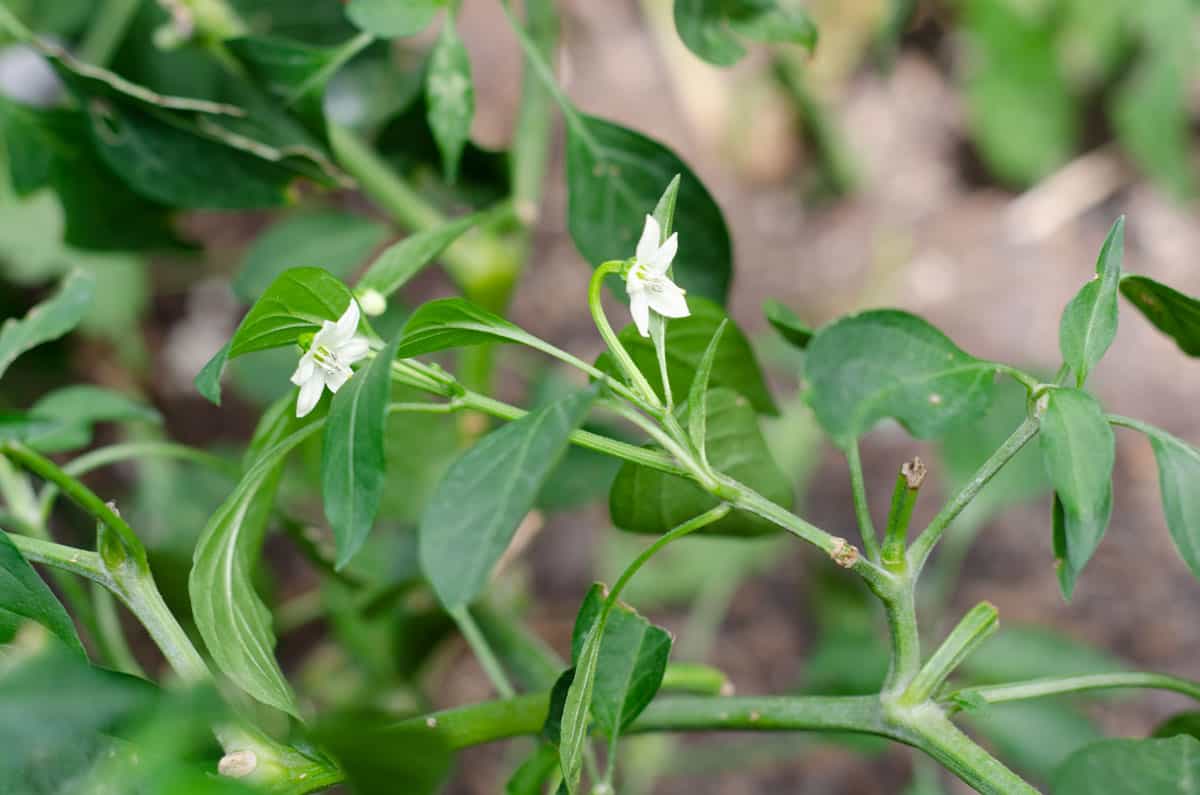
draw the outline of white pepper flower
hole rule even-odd
[[[649,337],[649,324],[651,311],[668,318],[678,318],[690,316],[690,312],[685,299],[685,292],[666,275],[677,252],[678,241],[676,232],[660,245],[661,233],[659,225],[652,216],[647,215],[644,229],[636,249],[636,256],[626,278],[626,289],[630,298],[630,310],[636,326],[643,337]]]
[[[365,357],[369,348],[366,338],[356,333],[359,323],[360,315],[357,303],[353,299],[336,323],[326,320],[320,330],[316,332],[308,349],[301,357],[297,368],[289,380],[300,388],[296,406],[296,417],[303,417],[312,411],[321,398],[324,388],[328,387],[331,393],[336,393],[353,374],[350,365]]]

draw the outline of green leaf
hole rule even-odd
[[[455,182],[463,148],[468,141],[475,108],[475,98],[468,52],[456,31],[453,16],[447,14],[438,41],[431,55],[426,78],[426,100],[429,126],[442,154],[446,180],[451,183]]]
[[[1053,701],[1026,701],[989,705],[985,708],[964,714],[963,722],[995,748],[998,755],[1028,775],[1046,779],[1074,752],[1104,736],[1091,720],[1067,705]],[[1054,795],[1059,795],[1059,790],[1053,789]]]
[[[139,195],[171,206],[206,209],[243,209],[280,206],[290,201],[293,181],[302,176],[330,185],[342,176],[321,143],[250,84],[228,81],[227,92],[237,104],[163,95],[133,83],[109,71],[84,64],[51,42],[33,41],[84,109],[91,139],[103,162]]]
[[[387,230],[384,225],[365,217],[335,212],[319,212],[288,217],[275,224],[257,238],[247,251],[233,285],[234,293],[243,301],[254,301],[286,270],[297,267],[314,267],[323,269],[342,279],[347,278],[385,238]]]
[[[768,300],[764,305],[763,309],[765,317],[772,326],[788,343],[801,350],[806,350],[815,332],[796,315],[790,308],[775,300]]]
[[[1162,505],[1169,531],[1180,556],[1195,576],[1200,578],[1200,495],[1196,487],[1200,480],[1200,450],[1164,431],[1150,426],[1142,426],[1151,443],[1157,464]]]
[[[703,355],[689,391],[688,406],[689,436],[695,448],[706,455],[707,421],[707,397],[713,364],[723,334],[727,326],[727,322],[722,320]]]
[[[57,390],[43,397],[30,408],[31,414],[58,422],[63,427],[55,432],[35,437],[30,444],[43,452],[60,452],[87,446],[92,441],[92,426],[99,422],[118,422],[133,421],[161,424],[162,418],[157,411],[120,393],[89,385],[77,385]]]
[[[229,355],[230,345],[227,341],[202,368],[194,378],[193,383],[197,391],[205,398],[215,405],[221,406],[221,380]]]
[[[250,36],[223,41],[223,45],[239,60],[253,80],[299,117],[309,131],[324,141],[326,135],[323,102],[325,87],[339,63],[342,47],[318,47],[276,36]]]
[[[235,489],[213,515],[196,544],[188,587],[196,624],[216,665],[241,689],[262,702],[298,717],[294,695],[273,654],[275,640],[271,625],[271,613],[255,591],[251,573],[286,454],[322,427],[314,422],[293,423],[286,411],[287,401],[280,401],[274,416],[278,421],[264,427],[250,453],[253,462]],[[281,439],[282,433],[298,424],[299,428]]]
[[[555,681],[551,689],[547,717],[543,725],[541,733],[544,738],[556,748],[561,745],[561,736],[563,713],[567,696],[575,676],[575,668],[571,667],[562,672]]]
[[[73,329],[80,321],[92,303],[95,287],[95,277],[76,269],[66,276],[55,294],[33,308],[22,319],[8,318],[0,327],[0,377],[15,359],[23,353],[37,346],[60,337]]]
[[[439,9],[445,4],[445,0],[351,0],[346,7],[347,17],[360,29],[380,38],[390,38],[411,36],[420,32],[428,26]]]
[[[712,386],[732,389],[746,397],[758,413],[775,414],[777,409],[748,339],[720,306],[706,299],[690,296],[688,301],[692,314],[686,318],[672,319],[666,325],[665,344],[669,377],[673,394],[681,395],[688,393],[710,342],[719,327],[725,324],[726,328],[714,356],[710,380]],[[652,341],[641,336],[634,325],[629,324],[617,336],[654,389],[662,394],[662,381],[656,351]],[[615,377],[619,377],[619,370],[609,354],[605,352],[597,361],[597,367]]]
[[[680,174],[676,174],[661,195],[652,214],[660,229],[660,244],[670,237],[673,230],[675,211],[678,200],[679,189],[682,178]]]
[[[609,613],[604,628],[592,692],[591,711],[597,723],[609,737],[625,731],[650,702],[658,691],[664,675],[671,647],[671,637],[665,630],[652,624],[629,606],[617,602]],[[606,595],[606,588],[598,582],[590,588],[578,613],[573,634],[573,654],[582,657],[588,632],[602,608]]]
[[[424,513],[419,527],[421,567],[442,603],[449,609],[465,607],[484,590],[494,566],[508,546],[520,522],[531,509],[546,478],[566,451],[569,435],[583,422],[596,396],[595,388],[577,393],[527,415],[485,436],[451,465]]]
[[[745,398],[728,389],[715,387],[708,394],[708,409],[706,425],[706,446],[708,459],[713,468],[749,486],[781,506],[790,507],[793,496],[791,484],[774,463],[761,432],[753,409]],[[610,513],[615,527],[632,532],[660,534],[716,506],[719,501],[690,480],[626,462],[619,471],[610,493]],[[731,512],[728,516],[696,532],[720,535],[745,536],[775,532],[778,528],[764,520],[743,512]]]
[[[59,601],[20,552],[6,533],[0,529],[0,609],[37,622],[54,634],[69,648],[81,655],[86,655],[71,619]]]
[[[1200,356],[1200,301],[1144,276],[1136,275],[1122,276],[1119,290],[1157,329],[1174,339],[1181,350],[1190,356]]]
[[[1175,40],[1144,41],[1140,56],[1132,61],[1122,73],[1124,78],[1111,95],[1108,112],[1117,139],[1136,165],[1179,200],[1192,199],[1197,188],[1196,169],[1191,157],[1192,134],[1189,104],[1190,84],[1187,77],[1196,67],[1195,49],[1186,30],[1194,12],[1186,2],[1160,4],[1160,10],[1174,6],[1180,22],[1166,35]]]
[[[573,675],[563,704],[560,725],[559,757],[563,778],[563,784],[570,795],[574,795],[578,788],[581,775],[583,751],[588,735],[590,720],[590,709],[603,638],[604,622],[601,615],[595,614],[589,624],[578,652],[574,657]]]
[[[296,344],[300,334],[319,330],[325,320],[336,321],[346,309],[353,298],[343,282],[320,268],[303,267],[289,269],[277,277],[256,302],[241,322],[230,342],[228,358],[234,358],[250,352]]]
[[[83,249],[118,251],[179,248],[180,244],[172,229],[168,208],[139,196],[102,163],[92,143],[85,112],[77,109],[27,107],[0,99],[0,129],[9,152],[9,168],[15,192],[22,197],[48,184],[57,194],[64,218],[63,242]],[[96,196],[104,196],[104,202],[95,201]]]
[[[546,343],[507,320],[462,298],[447,298],[428,302],[417,309],[405,324],[397,355],[400,359],[452,348],[500,342],[514,342],[545,350]]]
[[[567,154],[568,228],[578,250],[593,267],[607,260],[624,260],[632,256],[648,210],[654,208],[662,192],[676,175],[680,177],[674,227],[679,236],[679,250],[673,269],[675,280],[694,297],[700,296],[725,304],[732,274],[732,249],[728,230],[719,207],[697,177],[674,153],[659,143],[627,128],[587,115],[573,114],[568,125]]]
[[[384,250],[374,261],[356,285],[357,290],[373,289],[387,297],[403,286],[463,234],[486,217],[487,213],[476,213],[453,220],[433,229],[414,233]]]
[[[26,442],[34,438],[62,431],[64,427],[61,421],[49,418],[44,418],[21,412],[0,411],[0,441],[19,441]]]
[[[1200,741],[1191,736],[1182,735],[1171,738],[1136,740],[1129,739],[1105,740],[1092,744],[1070,756],[1055,774],[1053,790],[1056,795],[1092,795],[1103,792],[1118,793],[1122,795],[1200,795]]]
[[[967,355],[936,328],[916,316],[897,310],[875,310],[845,317],[821,329],[813,338],[806,352],[804,371],[808,385],[807,398],[822,426],[839,446],[846,447],[884,417],[896,418],[915,438],[935,438],[982,415],[990,404],[996,365]]]
[[[1020,186],[1029,185],[1066,163],[1076,152],[1080,134],[1080,110],[1059,64],[1060,50],[1055,41],[1055,15],[1041,12],[1050,8],[1023,9],[1005,0],[979,0],[964,7],[963,29],[970,58],[965,83],[968,121],[973,141],[989,170],[1003,182]]]
[[[504,791],[505,795],[543,795],[544,788],[549,778],[558,767],[558,752],[552,744],[542,743],[517,769],[507,783]]]
[[[1153,738],[1167,738],[1182,735],[1187,735],[1200,740],[1200,711],[1189,711],[1175,714],[1155,728],[1152,734]]]
[[[313,732],[315,739],[332,753],[346,777],[347,790],[355,795],[431,795],[440,791],[452,768],[453,754],[447,739],[436,731],[393,726],[394,720],[381,715],[348,713],[323,718]]]
[[[149,681],[89,665],[83,656],[56,643],[22,660],[16,655],[0,675],[0,748],[0,780],[9,792],[33,795],[55,795],[66,792],[79,792],[86,781],[87,771],[114,749],[110,739],[133,715],[144,714],[161,700],[161,691]]]
[[[337,549],[336,565],[340,570],[358,552],[368,535],[379,510],[386,472],[385,461],[386,422],[391,383],[391,367],[399,341],[397,337],[349,381],[333,398],[326,427],[322,459],[322,493],[325,512],[334,535]]]
[[[1060,579],[1065,597],[1069,598],[1077,578],[1097,547],[1107,527],[1112,507],[1112,475],[1115,453],[1114,436],[1100,405],[1089,393],[1073,389],[1054,389],[1045,396],[1046,407],[1041,419],[1040,442],[1044,464],[1062,510],[1061,543],[1064,547],[1058,561]]]
[[[1082,388],[1090,371],[1100,360],[1111,345],[1117,330],[1118,314],[1117,299],[1124,245],[1124,216],[1115,222],[1102,247],[1096,269],[1098,278],[1088,282],[1064,309],[1060,325],[1060,347],[1064,361],[1071,367],[1076,376],[1076,385]]]
[[[680,38],[693,53],[710,63],[720,66],[730,66],[745,56],[746,50],[738,40],[740,36],[763,42],[799,45],[810,51],[815,48],[818,36],[816,27],[806,13],[793,5],[784,7],[776,0],[675,0],[674,7],[675,26]]]

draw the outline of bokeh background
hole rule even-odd
[[[822,440],[797,393],[799,361],[762,319],[763,300],[781,300],[814,326],[861,307],[896,306],[924,315],[970,353],[1051,374],[1058,367],[1058,313],[1092,271],[1103,236],[1118,215],[1128,216],[1125,269],[1200,294],[1200,230],[1196,210],[1200,6],[1188,0],[960,0],[812,0],[807,7],[821,30],[817,51],[756,48],[734,68],[718,69],[699,60],[677,40],[667,0],[562,0],[558,72],[564,89],[584,111],[627,125],[666,143],[695,169],[726,215],[737,257],[730,312],[752,336],[784,410],[764,426],[778,460],[796,481],[798,511],[832,532],[853,537],[854,521],[844,460]],[[401,234],[356,191],[305,196],[298,211],[182,214],[174,223],[194,250],[164,254],[86,251],[63,244],[63,213],[53,192],[18,197],[9,189],[0,202],[0,315],[21,315],[71,266],[97,273],[100,299],[81,332],[21,360],[3,381],[0,408],[23,408],[57,385],[93,382],[143,397],[163,414],[162,427],[103,428],[98,441],[159,436],[230,452],[247,439],[260,408],[287,388],[288,356],[233,367],[226,403],[219,410],[196,395],[190,380],[232,330],[246,303],[229,286],[251,258],[297,256],[285,224],[315,207],[331,215],[328,254],[352,272]],[[981,598],[996,603],[1006,630],[968,666],[977,681],[1123,665],[1200,677],[1199,586],[1171,547],[1160,509],[1154,460],[1145,439],[1119,431],[1113,524],[1068,605],[1053,576],[1048,497],[1032,459],[957,527],[947,560],[933,573],[947,604],[933,596],[923,619],[927,638]],[[750,542],[692,541],[651,564],[628,599],[677,634],[674,658],[709,661],[728,672],[739,693],[868,691],[878,680],[881,615],[827,563],[789,538]],[[898,793],[916,777],[925,792],[957,791],[904,749],[768,735],[627,741],[626,793]],[[584,459],[528,523],[524,547],[495,584],[494,607],[517,610],[550,646],[564,652],[578,603],[591,579],[611,576],[645,543],[610,530],[602,493],[612,469]],[[1167,693],[993,708],[971,725],[1010,762],[1041,780],[1069,751],[1101,733],[1141,737],[1184,703]],[[588,272],[566,232],[562,146],[556,135],[534,247],[512,299],[513,320],[586,359],[602,350],[583,304]],[[1109,410],[1146,419],[1189,441],[1200,442],[1200,367],[1124,305],[1118,339],[1091,382]],[[110,470],[95,485],[122,498],[162,564],[159,579],[181,606],[191,543],[230,485],[171,464]],[[273,538],[267,556],[285,666],[316,705],[353,690],[358,661],[329,642],[337,628],[317,618],[322,596],[315,573],[286,541]],[[490,150],[508,145],[522,77],[519,50],[493,0],[465,0],[459,21],[475,75],[478,106],[472,140]],[[1019,398],[944,447],[914,443],[897,426],[883,425],[864,441],[868,491],[881,523],[899,463],[919,453],[934,472],[914,521],[933,515],[939,496],[1020,410]],[[450,636],[417,657],[419,702],[446,707],[488,697],[491,689],[463,645]],[[52,103],[59,92],[51,73],[23,46],[0,49],[0,92],[23,102]],[[69,44],[84,36],[97,9],[85,0],[8,0],[37,29]],[[498,745],[465,753],[448,792],[496,793],[518,755]],[[147,33],[166,18],[160,6],[145,1],[113,64],[146,75],[158,68]],[[320,3],[293,3],[261,10],[254,22],[318,41],[330,36]],[[554,383],[535,358],[505,351],[500,364],[502,394],[523,404]],[[402,474],[387,525],[410,524],[436,475],[415,466]],[[397,443],[418,451],[454,438],[454,427],[396,428]],[[395,43],[382,54],[396,68],[419,63],[433,34]],[[408,304],[453,292],[445,276],[430,270],[405,291]],[[332,90],[329,111],[350,121],[365,111],[359,94]],[[301,466],[283,499],[315,516]],[[403,93],[402,81],[382,82],[377,94]],[[413,621],[404,632],[435,633]],[[167,81],[187,85],[187,68]]]

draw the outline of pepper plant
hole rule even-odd
[[[1200,576],[1200,508],[1189,485],[1200,478],[1200,450],[1142,421],[1108,413],[1086,383],[1114,340],[1121,295],[1191,357],[1200,353],[1200,302],[1146,277],[1123,273],[1124,220],[1114,223],[1093,272],[1061,315],[1061,369],[1050,379],[968,354],[925,320],[897,308],[859,312],[812,330],[783,305],[770,305],[766,318],[803,356],[803,400],[847,462],[859,537],[846,539],[792,512],[792,485],[772,458],[758,422],[777,407],[746,336],[723,308],[733,274],[730,235],[715,200],[676,154],[642,134],[579,111],[553,79],[554,6],[529,0],[522,19],[502,4],[528,66],[507,194],[452,218],[381,153],[388,130],[352,130],[329,118],[322,96],[336,72],[380,67],[375,41],[421,33],[444,3],[350,0],[332,29],[360,29],[335,46],[255,33],[250,17],[215,0],[182,1],[156,27],[155,49],[198,58],[222,78],[194,96],[166,94],[101,67],[116,45],[99,38],[75,56],[0,8],[6,31],[46,58],[69,96],[59,107],[2,106],[10,186],[19,195],[49,189],[61,204],[71,246],[145,250],[178,244],[169,210],[268,208],[295,199],[298,179],[331,189],[358,187],[409,234],[356,273],[356,256],[333,252],[353,227],[326,217],[299,236],[337,264],[281,262],[263,243],[234,282],[250,309],[194,381],[199,394],[220,406],[226,366],[282,352],[288,368],[240,460],[159,439],[90,447],[95,423],[158,421],[145,404],[97,387],[73,385],[3,415],[0,425],[0,626],[8,643],[0,685],[1,780],[19,792],[317,792],[341,785],[357,793],[436,791],[456,750],[522,736],[528,755],[503,784],[510,793],[619,791],[621,739],[633,734],[719,731],[861,733],[909,746],[983,794],[1039,791],[955,724],[1001,703],[1111,688],[1160,688],[1200,699],[1200,683],[1155,673],[1111,671],[970,686],[958,681],[963,662],[998,628],[997,610],[986,601],[966,611],[943,637],[920,625],[920,582],[940,542],[1026,445],[1036,444],[1055,497],[1043,531],[1052,534],[1059,585],[1068,599],[1110,522],[1115,427],[1146,435],[1157,458],[1165,519],[1183,561]],[[829,568],[866,585],[887,622],[886,676],[876,692],[853,695],[734,695],[720,670],[670,661],[674,638],[621,598],[649,559],[693,533],[744,538],[780,533],[820,550]],[[582,590],[568,657],[559,658],[515,618],[489,604],[489,590],[572,446],[617,462],[607,499],[613,526],[654,537],[614,581]],[[262,547],[277,526],[322,581],[320,607],[345,655],[388,688],[429,662],[421,640],[456,632],[471,649],[497,698],[437,711],[419,697],[397,707],[384,691],[356,687],[348,668],[317,669],[322,687],[283,672],[274,628],[292,619],[271,596]],[[605,352],[589,362],[503,317],[537,216],[552,107],[565,118],[569,233],[592,273],[586,294],[561,296],[589,313]],[[94,470],[122,462],[178,459],[233,479],[192,548],[185,609],[159,589],[156,556],[118,505],[84,480]],[[896,421],[915,439],[940,439],[981,422],[1003,380],[1021,391],[1022,418],[923,528],[910,526],[929,468],[917,458],[902,463],[881,535],[868,507],[859,440],[880,422]],[[1054,792],[1195,792],[1196,724],[1185,714],[1152,739],[1099,741],[1074,754],[1052,775]],[[432,146],[440,191],[468,182],[495,163],[467,141],[475,94],[451,2],[420,80],[415,128]],[[722,65],[739,59],[745,39],[813,46],[813,23],[784,4],[675,2],[679,36],[698,56]],[[0,377],[18,357],[75,329],[105,285],[79,270],[38,306],[0,327]],[[562,393],[526,410],[496,397],[496,352],[519,345],[570,373]],[[446,461],[418,508],[415,533],[384,520],[392,493],[407,491],[413,459]],[[437,259],[464,295],[423,302],[396,323],[403,286]],[[130,646],[115,603],[138,620],[171,669],[157,687]],[[95,527],[95,541],[71,546],[51,539],[52,520],[68,502]],[[287,492],[300,463],[303,496],[319,491],[320,518],[300,518]],[[414,443],[421,427],[458,414],[439,448]],[[115,214],[107,222],[90,209],[100,185]],[[118,40],[134,8],[108,32]],[[30,564],[52,575],[53,592]],[[611,315],[633,321],[616,332]]]

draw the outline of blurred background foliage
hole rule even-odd
[[[25,355],[5,376],[0,409],[22,409],[79,381],[96,384],[155,410],[101,412],[94,444],[172,438],[236,460],[261,411],[286,391],[293,355],[283,350],[232,363],[227,403],[219,410],[196,396],[191,379],[227,338],[245,308],[283,268],[313,265],[349,278],[386,244],[420,226],[419,213],[380,213],[351,186],[332,155],[330,122],[368,140],[424,207],[447,217],[488,208],[512,194],[508,136],[517,99],[518,63],[491,2],[467,0],[461,13],[482,107],[455,181],[447,181],[427,115],[424,77],[433,34],[346,48],[358,33],[336,0],[235,0],[247,35],[231,45],[253,74],[232,75],[212,37],[182,29],[170,10],[188,6],[211,32],[231,23],[218,4],[112,0],[4,0],[3,6],[39,36],[152,91],[147,97],[98,80],[78,63],[6,37],[0,50],[0,130],[6,167],[0,170],[0,316],[19,316],[74,268],[96,276],[96,298],[79,333]],[[904,146],[878,164],[862,131],[899,129],[906,96],[892,97],[881,116],[863,112],[862,86],[889,86],[915,64],[961,117],[939,162],[956,176],[943,206],[986,192],[1004,197],[993,217],[1026,199],[1049,196],[1053,216],[1039,240],[1101,206],[1130,185],[1150,185],[1165,217],[1195,219],[1198,4],[1187,0],[889,0],[814,0],[806,5],[821,30],[817,51],[759,47],[719,80],[677,42],[667,2],[561,2],[562,63],[567,91],[675,139],[730,213],[739,275],[733,303],[775,388],[780,415],[762,419],[766,437],[804,512],[844,532],[853,522],[840,461],[831,461],[796,387],[797,357],[754,312],[763,297],[781,297],[821,322],[856,306],[905,300],[880,261],[929,270],[929,262],[879,245],[868,268],[789,236],[786,262],[764,258],[755,238],[853,213],[880,193],[881,172],[907,173]],[[328,710],[365,706],[391,716],[483,698],[487,691],[418,575],[413,526],[446,465],[479,431],[458,418],[399,414],[389,420],[389,487],[371,545],[343,576],[329,576],[318,494],[320,449],[314,440],[288,468],[258,585],[275,612],[282,659],[307,706]],[[879,618],[863,593],[781,538],[693,539],[653,560],[627,596],[679,634],[674,660],[715,662],[746,692],[865,693],[884,676]],[[95,792],[239,793],[238,786],[195,774],[216,757],[206,726],[216,699],[187,695],[194,721],[175,726],[179,698],[73,663],[30,628],[12,626],[0,681],[0,781],[34,782],[49,746],[72,751],[54,756],[62,778],[20,792],[60,792],[79,770],[118,769],[129,744],[159,750],[143,782]],[[561,655],[576,606],[591,578],[611,579],[646,541],[609,532],[603,502],[618,467],[600,455],[573,448],[517,539],[530,553],[508,563],[479,619],[501,646],[505,626],[486,617],[514,610]],[[814,792],[893,792],[913,775],[912,795],[946,787],[937,775],[878,744],[732,740],[739,752],[722,754],[670,737],[628,741],[628,792],[729,791],[732,761],[758,792],[801,780]],[[480,284],[460,272],[422,274],[375,324],[384,336],[399,328],[410,306],[457,289],[501,308],[510,305],[518,322],[597,354],[582,307],[553,297],[579,285],[579,257],[564,248],[557,144],[541,225],[534,236],[509,217],[466,239],[497,282]],[[186,579],[197,534],[233,483],[185,462],[155,462],[98,472],[97,487],[115,495],[151,550],[157,580],[178,616],[188,618]],[[1062,759],[1115,724],[1091,698],[996,707],[970,719],[972,728],[1023,772],[1043,783]],[[964,515],[929,579],[925,627],[954,618],[970,538],[1013,506],[1044,537],[1046,484],[1036,456],[1021,455]],[[1067,633],[1021,625],[1042,617],[1033,602],[964,669],[974,683],[1109,669],[1120,663]],[[1023,411],[1019,389],[981,424],[922,451],[947,489],[965,478]],[[520,350],[503,350],[495,376],[496,387],[525,406],[547,402],[572,384]],[[164,105],[159,94],[257,108],[254,124],[222,117],[220,136],[249,138],[271,154],[213,144],[210,115]],[[452,791],[492,793],[523,750],[469,752]],[[896,466],[914,448],[887,429],[874,436],[873,494],[884,499]],[[933,286],[937,307],[986,305],[990,299]],[[1086,632],[1115,653],[1154,656],[1115,633]],[[67,516],[53,526],[63,541],[88,539],[91,529]],[[445,773],[438,749],[419,749],[429,761],[429,788]],[[132,651],[143,666],[160,668],[150,644],[138,637]],[[29,715],[61,700],[63,708],[33,730]],[[627,66],[601,80],[612,53],[629,53]],[[848,222],[849,235],[872,236],[873,217]],[[805,759],[837,759],[815,783]],[[1095,245],[1068,252],[1081,274]],[[1006,577],[975,560],[981,583]],[[627,102],[610,96],[613,83],[634,85]],[[67,695],[88,692],[87,709],[69,709]],[[350,58],[328,84],[312,77]],[[947,125],[931,117],[916,122],[943,136]],[[385,779],[396,771],[367,771],[364,781]]]

